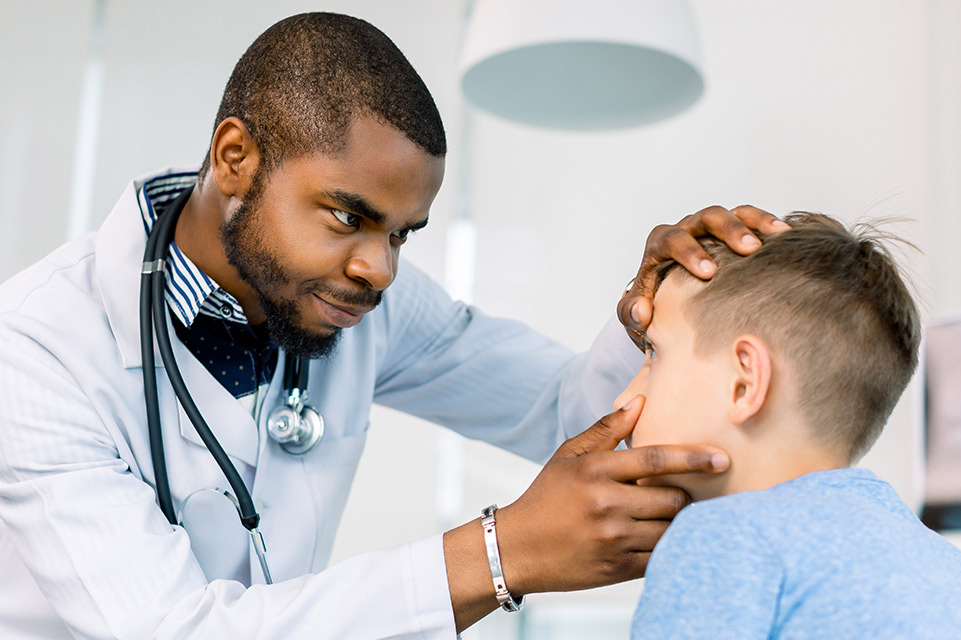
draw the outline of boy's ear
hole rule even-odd
[[[755,335],[744,335],[737,338],[734,343],[735,369],[731,391],[730,420],[733,425],[741,425],[758,413],[766,402],[770,388],[772,369],[771,354],[766,344]]]

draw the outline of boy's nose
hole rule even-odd
[[[613,407],[616,410],[623,406],[633,398],[638,395],[646,395],[647,387],[647,383],[650,373],[650,367],[646,361],[645,364],[640,371],[615,400]]]

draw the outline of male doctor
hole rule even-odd
[[[398,408],[536,460],[550,460],[527,493],[493,517],[503,577],[512,603],[531,592],[587,588],[642,576],[649,551],[686,498],[678,489],[638,486],[635,480],[662,473],[723,470],[725,454],[708,448],[613,450],[641,413],[640,398],[565,442],[604,413],[641,364],[621,324],[610,322],[587,354],[577,356],[515,322],[493,319],[451,299],[422,273],[397,257],[409,233],[424,226],[443,176],[446,147],[441,121],[427,88],[389,39],[363,20],[318,12],[285,19],[259,37],[237,64],[225,91],[206,160],[200,169],[168,169],[132,182],[100,230],[65,245],[0,288],[0,637],[7,638],[450,638],[498,606],[484,529],[478,519],[430,539],[355,557],[328,568],[329,553],[365,437],[372,402]],[[231,504],[214,501],[228,485],[159,371],[161,423],[172,497],[184,526],[170,525],[158,505],[147,432],[138,326],[138,295],[146,236],[165,207],[182,194],[186,199],[166,264],[165,303],[175,354],[193,398],[252,494],[260,516],[274,584],[268,584]],[[624,324],[642,330],[649,310],[642,286],[650,265],[670,255],[696,270],[704,257],[690,234],[715,233],[746,253],[751,234],[735,215],[715,207],[651,234],[637,285],[619,304]],[[280,402],[283,362],[297,355],[310,357],[309,399],[327,421],[319,446],[301,456],[287,453],[265,433],[266,415]],[[774,230],[774,217],[747,207],[736,212],[750,227]]]

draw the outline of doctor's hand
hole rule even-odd
[[[652,549],[678,511],[690,502],[688,495],[674,487],[643,486],[637,482],[659,475],[697,472],[716,473],[728,469],[728,456],[716,448],[705,446],[656,446],[614,451],[616,446],[632,431],[640,415],[644,399],[639,396],[619,410],[604,417],[586,431],[564,443],[544,467],[526,492],[515,502],[495,512],[497,534],[505,582],[513,597],[535,592],[576,590],[612,584],[643,576]],[[474,521],[445,534],[444,545],[448,577],[456,624],[459,632],[497,607],[480,522]]]
[[[618,318],[636,342],[651,320],[653,304],[654,267],[668,260],[674,260],[700,279],[709,279],[715,274],[716,266],[708,254],[697,241],[698,237],[715,236],[743,256],[752,253],[762,245],[753,231],[773,234],[789,229],[789,225],[767,212],[749,205],[743,205],[730,210],[719,206],[708,207],[684,218],[674,225],[660,225],[654,228],[648,236],[643,257],[636,277],[619,302],[617,308]]]
[[[691,500],[682,490],[671,487],[639,486],[637,481],[665,474],[724,471],[729,463],[726,454],[713,447],[654,446],[614,451],[617,444],[631,433],[643,407],[644,396],[637,396],[631,403],[600,420],[588,430],[564,443],[542,470],[528,490],[516,502],[497,512],[504,576],[512,593],[576,590],[600,586],[642,577],[652,550],[674,516]]]

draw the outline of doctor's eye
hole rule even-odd
[[[331,209],[332,213],[337,220],[346,226],[355,227],[359,222],[360,216],[336,209]]]
[[[392,234],[391,239],[395,245],[400,245],[404,244],[407,240],[411,232],[411,229],[403,229]]]

